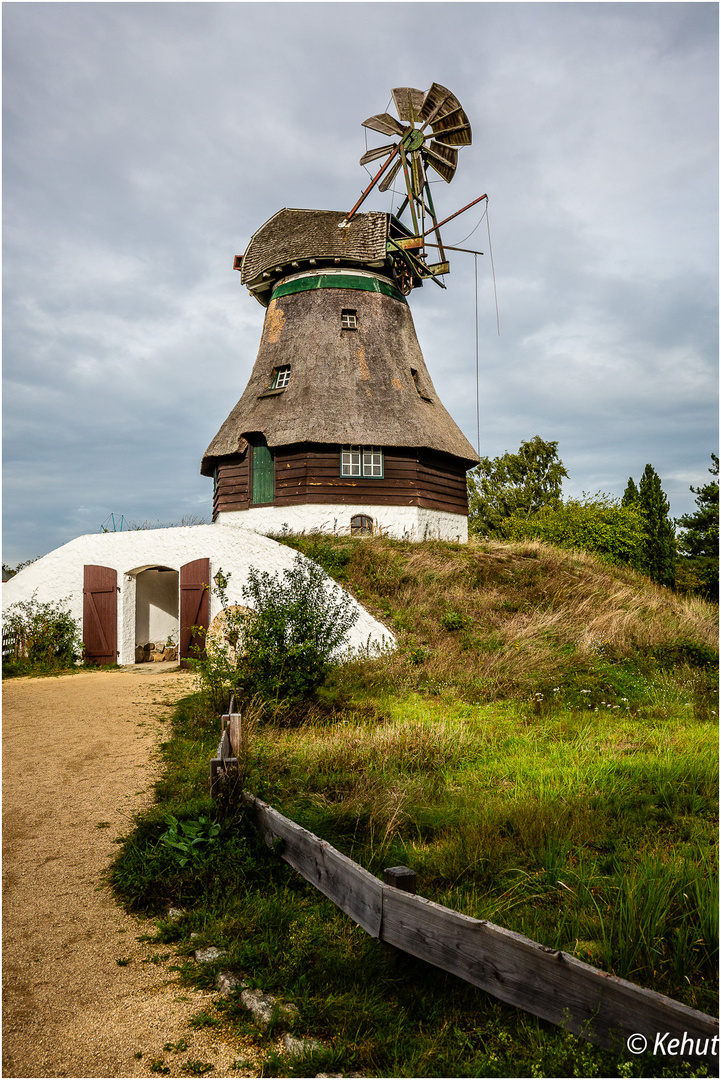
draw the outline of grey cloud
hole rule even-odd
[[[7,4],[4,11],[5,318],[4,322],[5,562],[25,559],[98,527],[111,510],[132,519],[177,520],[184,513],[210,514],[211,485],[197,474],[201,453],[244,387],[258,347],[263,312],[240,288],[231,260],[258,227],[281,206],[348,208],[368,181],[357,161],[367,142],[360,120],[387,107],[391,85],[445,83],[459,96],[474,125],[474,145],[463,149],[454,183],[433,188],[442,215],[488,191],[502,334],[498,336],[485,220],[467,243],[478,249],[482,450],[494,456],[537,433],[556,439],[572,480],[567,490],[621,490],[650,460],[660,473],[678,515],[694,505],[687,484],[703,482],[716,437],[717,288],[717,8],[709,4],[373,4]],[[446,293],[429,285],[410,299],[422,346],[443,401],[474,443],[476,436],[473,256],[455,254]],[[476,208],[443,230],[447,243],[458,243],[480,221]],[[373,195],[368,208],[389,209],[393,200]]]

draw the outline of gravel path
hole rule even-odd
[[[188,1061],[214,1065],[206,1076],[260,1076],[257,1051],[215,1033],[190,1028],[187,1020],[214,999],[211,994],[179,987],[167,966],[175,961],[171,947],[143,944],[137,938],[155,926],[122,913],[102,878],[117,849],[113,839],[129,829],[134,811],[149,801],[159,742],[175,702],[192,688],[193,675],[172,664],[158,664],[48,678],[8,680],[3,687],[3,1077],[123,1077],[160,1075],[159,1063],[173,1076],[188,1075]],[[164,1051],[163,1046],[185,1040],[187,1051]],[[172,953],[163,964],[148,961],[159,954]]]

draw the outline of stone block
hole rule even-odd
[[[221,950],[211,945],[210,947],[198,949],[193,954],[196,961],[200,963],[210,963],[227,956],[227,952]]]
[[[244,1008],[252,1012],[254,1018],[261,1028],[267,1028],[277,1006],[279,1017],[286,1021],[291,1021],[299,1015],[299,1011],[296,1005],[279,1003],[277,998],[271,994],[265,994],[258,989],[244,989],[241,994],[241,1002]]]
[[[228,997],[236,990],[247,986],[247,982],[240,973],[227,970],[228,971],[219,972],[216,977],[215,982],[216,987],[223,996]]]

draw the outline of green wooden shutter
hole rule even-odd
[[[274,499],[274,463],[272,454],[267,445],[253,446],[253,487],[252,500],[253,504],[272,503]]]

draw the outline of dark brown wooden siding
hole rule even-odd
[[[340,477],[340,447],[304,444],[275,450],[275,506],[288,506],[304,504],[339,503],[416,506],[467,515],[468,509],[465,465],[452,457],[431,451],[420,451],[410,455],[407,449],[384,448],[384,479]],[[218,464],[218,480],[213,512],[214,520],[220,512],[249,509],[249,467],[247,455],[222,459]]]
[[[213,503],[213,521],[220,512],[249,509],[250,473],[249,463],[250,455],[246,453],[223,459],[217,463],[217,482],[215,488]]]

